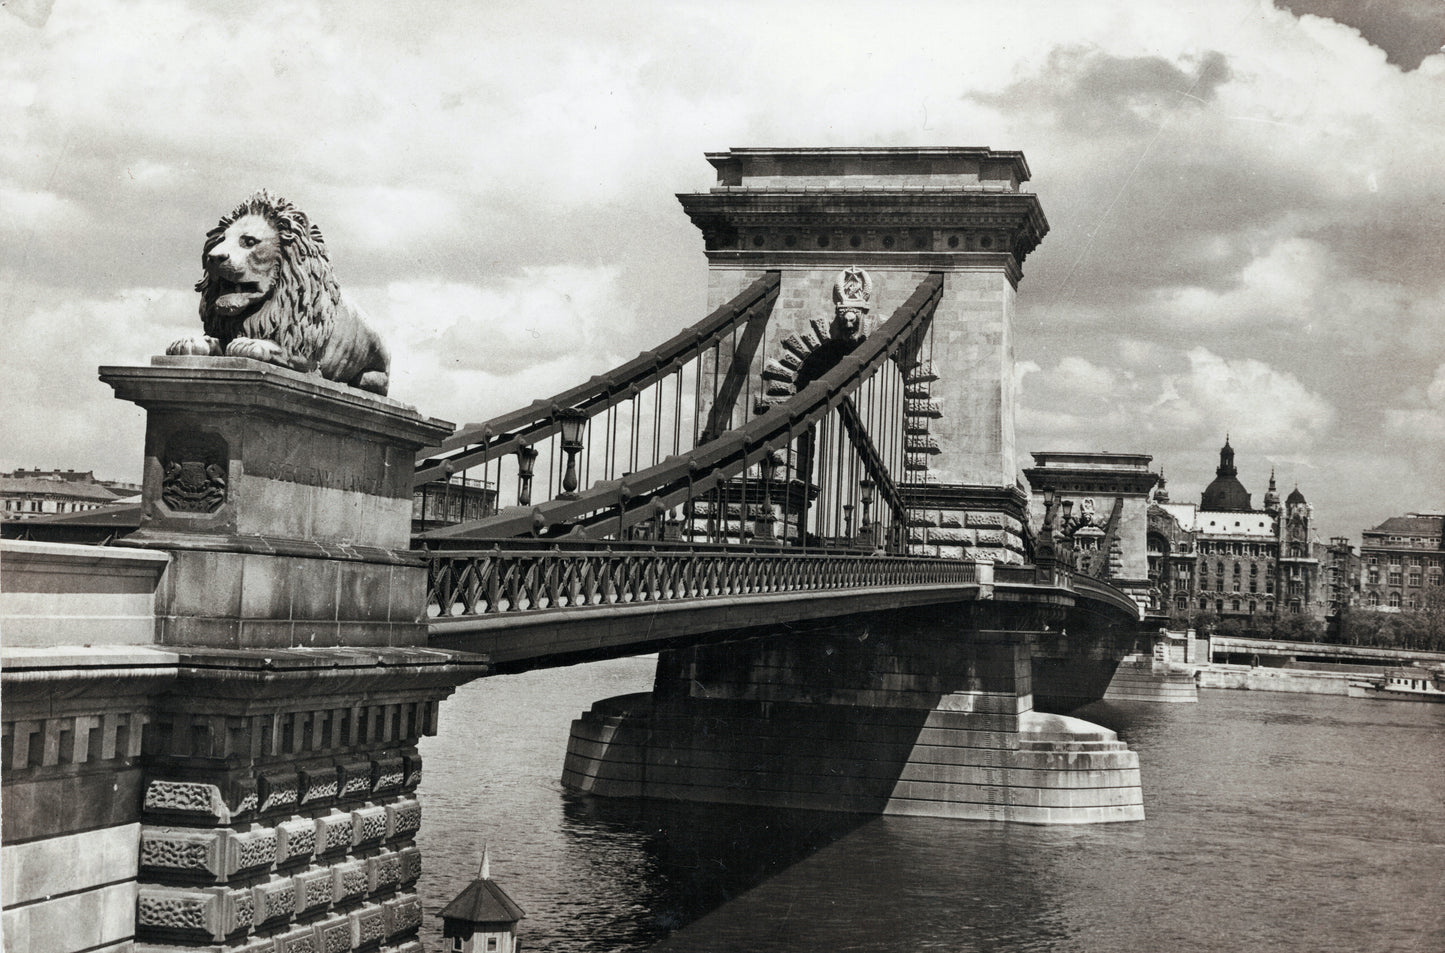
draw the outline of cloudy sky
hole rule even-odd
[[[200,239],[216,217],[263,184],[305,208],[324,230],[339,277],[394,348],[392,395],[451,421],[479,420],[602,371],[705,313],[703,244],[673,195],[713,185],[703,153],[736,146],[959,145],[1024,150],[1053,231],[1026,263],[1018,314],[1019,447],[1153,453],[1176,500],[1198,500],[1227,431],[1257,504],[1272,466],[1285,494],[1297,481],[1328,534],[1352,534],[1400,511],[1445,509],[1445,8],[1438,0],[1210,0],[1194,3],[981,2],[357,3],[226,4],[7,0],[0,24],[0,471],[22,466],[90,468],[106,478],[138,479],[143,417],[96,380],[97,364],[142,362],[194,327]]]

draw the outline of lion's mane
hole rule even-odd
[[[383,342],[368,325],[361,310],[340,292],[320,230],[297,207],[263,189],[243,201],[208,232],[202,254],[203,277],[195,286],[201,297],[199,312],[210,346],[231,354],[229,346],[240,342],[240,356],[260,358],[300,370],[316,372],[327,379],[385,395],[388,390],[390,357]],[[249,215],[263,216],[276,231],[279,247],[268,293],[250,313],[225,315],[215,307],[229,283],[213,278],[207,264],[210,254],[224,239],[227,229],[239,219]],[[205,353],[190,342],[178,342],[170,353],[189,354]],[[281,350],[278,355],[255,353],[253,345],[267,341]]]
[[[272,340],[305,363],[314,364],[341,310],[341,292],[330,262],[320,230],[310,222],[306,214],[287,201],[262,188],[243,201],[208,232],[202,253],[203,270],[208,255],[223,238],[228,226],[250,213],[264,216],[277,232],[282,249],[271,294],[255,312],[243,317],[218,315],[213,304],[220,293],[219,284],[206,272],[195,288],[201,295],[199,309],[205,333],[225,343],[239,336]]]

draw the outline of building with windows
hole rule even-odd
[[[1329,594],[1327,615],[1334,618],[1340,611],[1356,607],[1359,603],[1361,591],[1361,559],[1348,537],[1332,537],[1327,547],[1326,555],[1325,584]]]
[[[1394,611],[1423,608],[1428,589],[1445,585],[1445,514],[1408,513],[1402,516],[1391,517],[1375,527],[1363,532],[1360,550],[1360,603],[1363,607]]]
[[[1272,472],[1261,509],[1252,507],[1252,496],[1239,480],[1232,446],[1226,438],[1214,479],[1202,493],[1199,505],[1171,502],[1161,479],[1149,511],[1148,546],[1152,609],[1165,615],[1202,611],[1264,627],[1286,612],[1323,620],[1329,612],[1330,592],[1321,567],[1328,562],[1327,547],[1314,536],[1313,508],[1297,487],[1281,502]]]
[[[117,502],[140,492],[140,485],[97,480],[92,471],[21,469],[0,475],[0,517],[8,521],[34,519],[39,517],[82,512]]]

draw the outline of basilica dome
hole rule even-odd
[[[1201,499],[1200,510],[1214,512],[1252,512],[1250,495],[1237,478],[1237,470],[1234,464],[1234,453],[1227,439],[1220,451],[1220,464],[1216,470],[1216,477],[1204,490]]]

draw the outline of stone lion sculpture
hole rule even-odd
[[[176,341],[166,349],[169,355],[221,355],[246,357],[318,374],[327,379],[384,395],[389,386],[389,353],[357,307],[340,292],[320,231],[300,209],[262,189],[246,199],[207,233],[202,255],[204,275],[195,288],[202,295],[199,308],[204,334]]]

